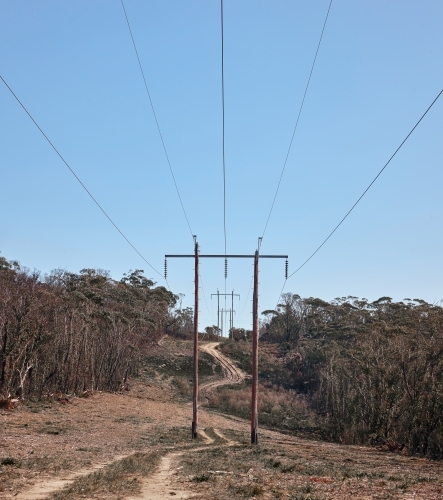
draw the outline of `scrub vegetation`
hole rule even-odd
[[[401,451],[433,458],[443,458],[443,308],[417,299],[394,302],[387,296],[371,303],[355,297],[338,298],[330,302],[312,298],[305,299],[287,292],[276,310],[265,311],[261,327],[260,344],[259,376],[264,388],[262,405],[270,407],[272,403],[266,403],[266,389],[276,391],[276,401],[283,390],[287,391],[286,408],[294,405],[300,409],[302,400],[316,416],[314,427],[322,426],[319,433],[325,439],[348,444],[372,444],[394,451]],[[246,372],[250,365],[250,342],[230,340],[222,346],[223,352],[233,358]],[[226,411],[239,412],[238,399],[224,387],[219,395]],[[289,412],[280,404],[280,414]]]
[[[128,377],[135,374],[149,346],[160,339],[166,332],[187,331],[190,315],[188,310],[174,309],[178,299],[174,294],[145,277],[142,270],[131,271],[119,281],[111,279],[108,272],[100,269],[84,269],[77,274],[58,269],[43,277],[39,272],[23,268],[16,262],[0,257],[0,406],[8,408],[14,404],[14,398],[21,400],[46,396],[62,397],[67,394],[88,395],[88,391],[101,390],[121,390],[127,386]]]

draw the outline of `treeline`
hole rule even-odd
[[[328,302],[313,298],[303,299],[297,295],[288,293],[275,311],[264,311],[266,319],[262,325],[261,342],[278,342],[281,348],[282,368],[266,374],[273,382],[306,394],[311,405],[325,420],[327,437],[339,442],[355,444],[385,444],[391,449],[402,449],[425,456],[443,458],[443,308],[417,299],[394,302],[388,297],[383,297],[374,302],[354,297],[347,297]]]
[[[144,348],[161,337],[168,328],[180,329],[181,319],[172,310],[178,297],[144,276],[141,270],[130,272],[119,281],[111,279],[108,272],[98,269],[82,269],[79,274],[58,270],[44,276],[37,272],[22,268],[18,263],[0,257],[0,398],[17,397],[21,398],[40,397],[46,394],[65,393],[76,393],[89,390],[120,390],[126,385],[128,376],[133,372]]]

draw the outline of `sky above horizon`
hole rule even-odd
[[[161,275],[165,254],[192,254],[193,241],[177,195],[147,96],[120,1],[1,1],[0,6],[1,74],[67,162],[121,230]],[[353,205],[443,87],[443,29],[443,2],[334,0],[281,185],[260,251],[265,254],[289,254],[289,274],[306,260]],[[224,0],[226,201],[227,253],[253,253],[262,234],[282,170],[329,2],[242,0]],[[385,295],[397,300],[416,297],[433,303],[443,299],[441,253],[443,241],[442,221],[443,100],[442,96],[349,217],[313,259],[286,283],[285,291],[327,300],[350,295],[374,300]],[[125,0],[125,5],[167,151],[193,234],[197,237],[202,253],[224,253],[222,141],[220,1]],[[116,280],[130,269],[144,269],[147,276],[164,286],[164,279],[145,264],[94,204],[0,80],[0,221],[0,253],[45,273],[60,267],[74,272],[91,267],[107,269]],[[225,291],[223,260],[201,259],[200,329],[217,322],[217,303],[212,294]],[[252,260],[230,260],[226,292],[236,291],[235,326],[250,328]],[[260,310],[274,309],[284,282],[284,260],[262,260],[260,264]],[[172,258],[168,262],[168,281],[174,293],[184,293],[183,306],[193,306],[193,261]]]

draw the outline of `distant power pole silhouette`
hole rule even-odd
[[[219,293],[219,291],[217,288],[217,293],[213,294],[211,294],[211,298],[212,300],[212,296],[217,296],[217,300],[218,304],[217,309],[217,326],[220,332],[220,301],[219,303],[220,296],[230,296],[232,299],[231,311],[234,311],[234,296],[238,296],[240,301],[240,294],[234,294],[234,290],[230,293],[229,294],[225,293],[226,294]],[[231,312],[230,321],[230,328],[233,328],[233,312]],[[221,328],[221,333],[223,337],[223,328]],[[227,312],[227,310],[224,311]]]
[[[229,331],[232,331],[233,325],[233,313],[236,312],[231,309],[232,308],[228,309],[223,309],[223,307],[220,311],[221,315],[220,313],[222,329],[223,332],[223,326],[226,322],[226,316],[229,312]]]

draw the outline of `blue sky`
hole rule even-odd
[[[142,80],[120,1],[4,1],[0,2],[0,72],[67,161],[120,228],[154,267],[162,273],[164,253],[192,253],[193,243],[170,174]],[[349,209],[443,87],[443,32],[441,28],[443,5],[440,1],[333,1],[316,65],[277,199],[263,242],[261,252],[289,254],[290,272],[298,267],[315,249]],[[225,75],[227,238],[227,253],[253,253],[262,234],[292,134],[329,1],[225,0]],[[353,295],[374,300],[385,294],[399,300],[408,297],[434,302],[443,299],[441,253],[443,241],[442,222],[443,96],[347,220],[318,254],[286,283],[286,291],[325,299]],[[221,126],[220,2],[216,1],[125,0],[127,10],[165,143],[192,229],[204,253],[223,253],[223,194]],[[2,83],[0,87],[0,250],[4,256],[45,272],[60,266],[74,272],[86,267],[105,268],[117,279],[130,269],[143,269],[160,284],[165,283],[134,252],[90,200]],[[252,261],[230,261],[226,290],[241,294],[236,317],[237,326],[250,327]],[[209,295],[224,290],[223,261],[205,260],[200,264],[203,286],[200,327],[216,323],[216,302]],[[261,261],[260,310],[274,308],[284,280],[284,261]],[[173,291],[186,294],[182,305],[193,304],[193,265],[191,260],[169,260],[169,282]]]

